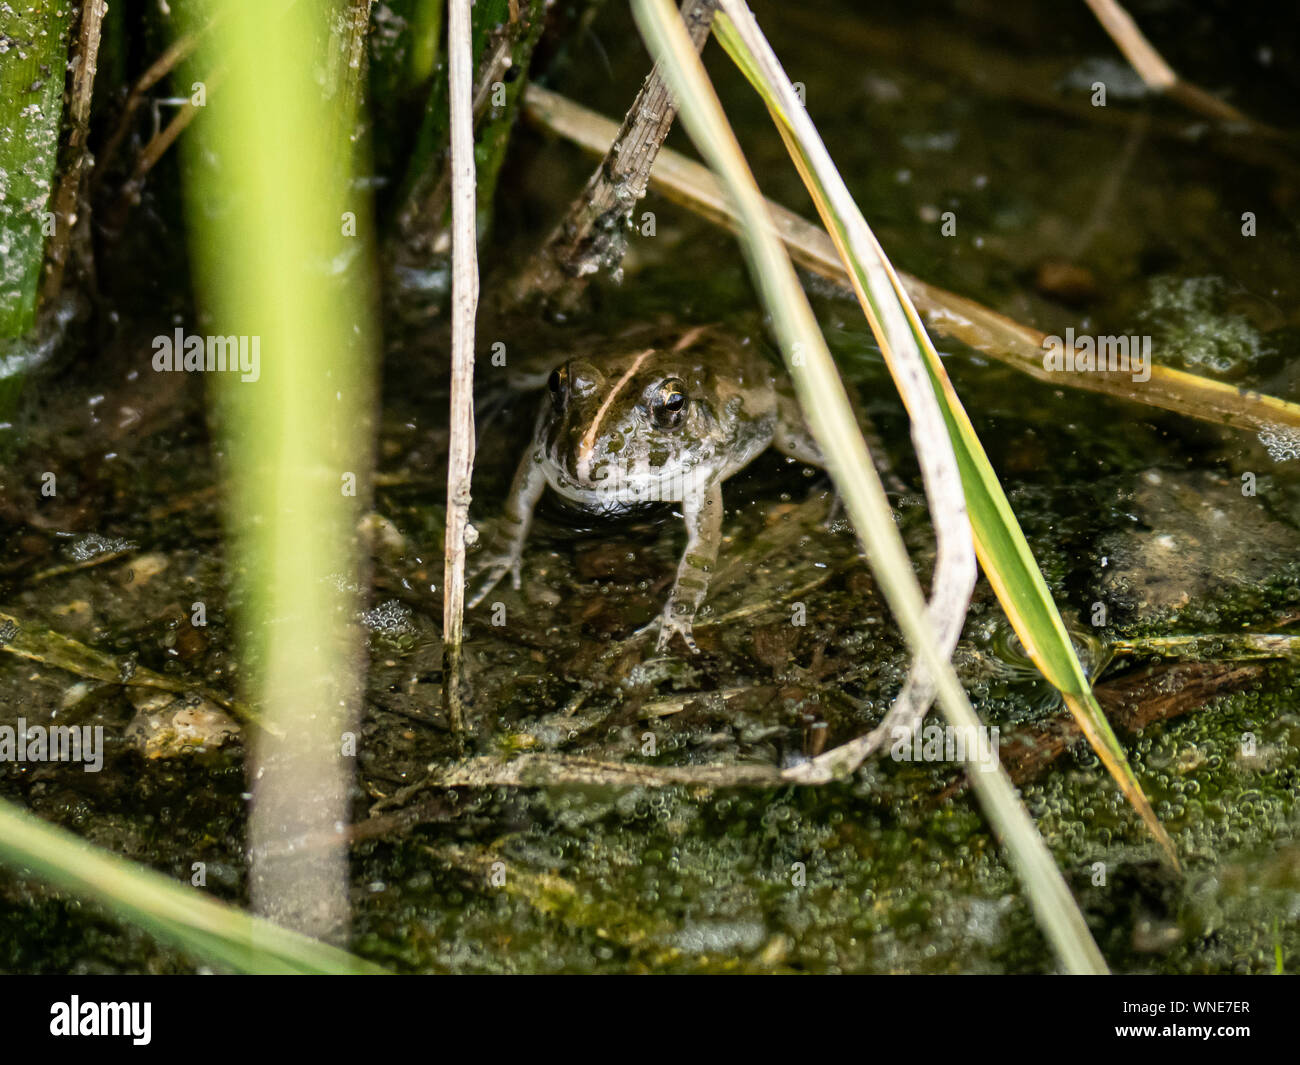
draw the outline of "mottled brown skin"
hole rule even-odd
[[[794,400],[775,369],[752,345],[711,327],[700,327],[610,353],[572,358],[551,372],[546,401],[538,418],[531,445],[517,470],[505,509],[503,531],[494,549],[483,554],[474,567],[481,580],[468,605],[477,606],[507,572],[518,590],[522,555],[534,509],[547,486],[571,503],[592,514],[613,515],[647,502],[680,501],[688,538],[670,595],[659,620],[658,650],[664,650],[677,633],[692,652],[698,650],[692,635],[693,619],[704,600],[721,541],[723,506],[721,484],[771,446],[804,462],[823,464]]]

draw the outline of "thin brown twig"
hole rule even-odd
[[[200,108],[190,99],[183,104],[169,123],[161,130],[154,134],[141,152],[128,184],[132,189],[133,195],[137,195],[146,176],[198,114]],[[209,79],[203,84],[210,88],[213,84],[213,80]]]
[[[125,217],[138,201],[148,175],[185,130],[191,124],[202,108],[194,103],[192,97],[184,103],[166,126],[151,137],[137,159],[131,175],[121,188],[116,202],[109,216],[110,220],[108,228],[119,229]],[[211,90],[219,84],[222,75],[219,70],[204,81],[205,90]]]
[[[1010,52],[976,39],[966,24],[950,19],[916,17],[905,26],[892,27],[880,20],[866,20],[855,14],[832,18],[820,5],[790,4],[783,6],[780,18],[786,31],[804,37],[812,46],[834,47],[854,53],[865,66],[891,66],[909,70],[917,86],[956,78],[987,98],[1020,104],[1046,116],[1052,115],[1096,129],[1116,128],[1121,134],[1130,128],[1132,112],[1127,108],[1093,106],[1089,93],[1060,91],[1059,82],[1071,60],[1055,52]],[[1213,124],[1196,143],[1196,152],[1215,154],[1237,163],[1266,168],[1294,178],[1300,169],[1293,147],[1295,137],[1256,125],[1250,132],[1269,135],[1243,137],[1240,124]],[[1152,113],[1150,130],[1155,142],[1185,144],[1188,134],[1186,117],[1171,109],[1169,113]]]
[[[481,756],[430,769],[426,777],[373,804],[371,813],[377,824],[364,838],[417,823],[428,814],[440,819],[446,812],[435,798],[408,807],[409,800],[429,789],[467,787],[563,787],[567,786],[652,787],[688,786],[714,788],[753,787],[768,788],[797,783],[822,783],[799,780],[797,770],[759,765],[721,765],[666,767],[605,761],[587,756],[531,752],[517,757]],[[1259,677],[1262,665],[1231,665],[1221,662],[1192,663],[1153,668],[1137,675],[1097,686],[1098,697],[1113,724],[1135,735],[1152,723],[1182,715],[1205,705],[1207,701],[1243,687]],[[1063,713],[1042,726],[1026,729],[1004,742],[1001,755],[1016,783],[1028,782],[1084,737],[1071,716]],[[946,797],[966,790],[965,776],[942,793]],[[380,819],[381,811],[399,810]]]
[[[1094,15],[1148,87],[1157,92],[1165,93],[1178,82],[1178,76],[1142,33],[1126,10],[1114,0],[1084,0]]]
[[[563,307],[573,306],[591,278],[603,269],[616,271],[626,251],[626,232],[635,205],[645,196],[653,163],[676,117],[677,107],[656,62],[636,96],[606,154],[559,225],[552,232],[517,283],[512,298],[518,304],[537,297]],[[683,0],[680,13],[698,53],[707,41],[716,8],[716,0]]]
[[[115,128],[99,155],[91,180],[92,191],[98,187],[109,165],[129,133],[135,113],[144,101],[149,90],[169,74],[194,52],[203,36],[213,23],[209,23],[202,30],[180,36],[158,57],[135,83],[129,92]]]
[[[1266,668],[1260,663],[1243,664],[1216,661],[1151,666],[1141,672],[1096,685],[1095,694],[1114,727],[1129,734],[1139,734],[1150,725],[1206,709],[1213,700],[1248,688],[1259,681]],[[1016,785],[1025,785],[1042,776],[1059,758],[1086,743],[1081,729],[1067,711],[1046,720],[1021,728],[1002,738],[1000,758]],[[940,799],[961,793],[969,786],[963,777],[941,792]]]
[[[1128,12],[1115,0],[1084,0],[1099,22],[1147,86],[1153,91],[1174,99],[1189,109],[1214,120],[1240,124],[1254,131],[1273,136],[1282,136],[1279,131],[1253,120],[1235,107],[1196,85],[1181,78],[1147,39]]]
[[[430,788],[481,787],[545,787],[549,786],[650,787],[692,786],[713,787],[778,787],[789,782],[779,767],[767,765],[721,765],[662,767],[641,764],[610,762],[574,755],[531,753],[515,757],[487,756],[472,757],[444,766],[432,766],[425,778],[403,788],[372,806],[372,816],[391,809],[400,809],[418,794]]]
[[[475,445],[473,404],[474,336],[479,286],[476,239],[476,201],[472,89],[473,73],[470,0],[450,0],[448,26],[452,207],[452,354],[443,607],[443,706],[454,733],[464,732],[462,658],[465,553]]]
[[[67,162],[53,201],[53,210],[56,220],[54,234],[50,243],[46,275],[41,299],[45,306],[52,306],[61,292],[67,258],[75,227],[86,233],[87,212],[82,211],[82,184],[86,171],[88,155],[86,145],[89,132],[91,102],[104,14],[108,11],[104,0],[83,0],[76,51],[70,65],[72,71],[68,110],[71,129],[69,136]]]
[[[191,56],[203,39],[220,21],[222,14],[219,10],[199,29],[178,38],[155,60],[130,90],[118,123],[100,155],[91,181],[97,188],[111,161],[129,132],[132,119],[149,90]],[[190,97],[164,128],[155,132],[142,150],[109,215],[110,222],[107,228],[120,228],[126,215],[138,201],[147,176],[198,114],[200,108]],[[358,54],[364,52],[364,27],[368,24],[369,0],[356,0],[357,6],[366,6],[366,21],[358,26],[355,12],[348,29],[351,37],[345,49],[350,67]],[[206,91],[217,88],[224,72],[219,68],[201,82]],[[354,92],[339,113],[349,113],[346,108],[355,106],[357,97]]]
[[[466,787],[543,787],[596,786],[621,788],[688,786],[714,788],[753,787],[768,788],[797,783],[824,783],[799,779],[798,766],[786,769],[762,765],[717,765],[665,767],[606,761],[586,756],[551,753],[530,753],[515,757],[481,756],[430,769],[426,777],[373,804],[372,818],[387,810],[413,811],[408,819],[391,813],[392,825],[400,828],[424,815],[425,808],[443,813],[436,800],[425,800],[413,807],[406,804],[427,789]],[[1148,725],[1196,710],[1214,698],[1240,689],[1258,678],[1263,667],[1258,664],[1237,665],[1218,661],[1154,667],[1140,674],[1099,685],[1096,693],[1110,721],[1131,735],[1141,733]],[[1071,715],[1063,713],[1044,724],[1023,730],[1004,741],[1000,755],[1016,783],[1028,782],[1084,737]],[[969,780],[964,776],[943,793],[944,797],[965,791]],[[379,822],[388,831],[389,820]]]

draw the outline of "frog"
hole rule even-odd
[[[555,364],[545,378],[546,395],[539,410],[530,443],[514,476],[494,543],[472,563],[477,586],[467,599],[470,610],[480,603],[508,572],[515,591],[521,588],[522,557],[535,509],[548,488],[571,506],[594,517],[616,517],[651,503],[679,503],[687,539],[663,612],[642,631],[657,629],[656,653],[666,652],[677,635],[691,653],[699,653],[692,627],[705,598],[723,537],[723,483],[771,447],[799,462],[825,468],[825,460],[804,419],[790,382],[752,338],[734,335],[718,326],[707,325],[659,333],[588,354],[575,354]]]

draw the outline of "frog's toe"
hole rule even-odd
[[[500,574],[493,575],[489,574],[476,575],[476,586],[468,595],[466,601],[466,609],[473,609],[485,598],[500,579]]]
[[[838,492],[832,491],[832,500],[826,515],[822,521],[822,529],[827,532],[834,531],[836,524],[845,513],[843,503]]]
[[[508,557],[492,557],[482,560],[474,569],[471,579],[475,586],[474,590],[468,595],[466,602],[467,609],[472,609],[482,602],[508,572],[511,576],[512,586],[516,591],[521,587],[520,562]]]
[[[689,617],[679,617],[665,613],[659,620],[659,631],[655,652],[660,653],[667,651],[674,635],[680,635],[687,648],[694,654],[699,654],[699,648],[693,637],[692,626],[693,619]]]

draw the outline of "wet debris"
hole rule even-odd
[[[1144,528],[1112,534],[1101,543],[1102,597],[1141,618],[1162,611],[1179,610],[1194,602],[1211,599],[1234,587],[1253,586],[1276,574],[1285,563],[1300,556],[1300,533],[1274,517],[1260,499],[1243,493],[1242,483],[1212,473],[1149,469],[1138,476],[1132,490],[1132,512]]]
[[[149,759],[168,759],[218,749],[241,737],[240,726],[216,704],[198,695],[179,697],[163,692],[139,692],[131,699],[138,712],[127,726],[125,737],[132,747]]]

